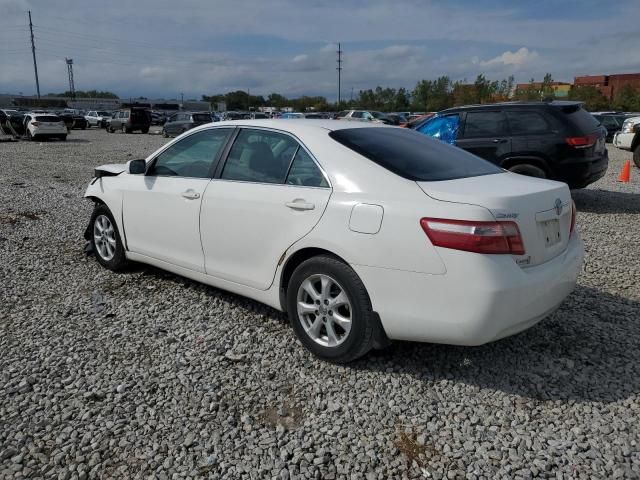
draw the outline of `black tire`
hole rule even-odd
[[[31,141],[36,141],[35,135],[34,137],[28,129],[27,130],[27,139]]]
[[[635,149],[633,152],[633,160],[636,166],[636,167],[640,168],[640,143]]]
[[[62,135],[58,138],[62,141],[66,141],[67,139],[67,135]]]
[[[335,363],[347,363],[364,355],[373,347],[374,331],[376,324],[370,300],[364,285],[359,277],[353,269],[338,259],[328,256],[317,256],[309,259],[300,264],[293,273],[288,284],[287,293],[287,307],[289,320],[296,335],[300,341],[308,350],[321,359]],[[333,346],[324,346],[317,342],[306,332],[298,312],[298,293],[304,281],[318,275],[328,276],[336,281],[347,296],[350,303],[351,328],[339,345]],[[325,310],[331,306],[324,308],[328,320],[333,313],[329,310]],[[326,326],[320,326],[319,333],[324,329],[328,339]]]
[[[123,244],[119,232],[118,227],[110,211],[106,205],[102,204],[97,204],[92,215],[89,228],[90,232],[90,239],[92,250],[97,261],[104,267],[113,271],[117,271],[121,270],[127,266],[128,262],[126,258]],[[112,257],[103,256],[100,249],[96,245],[96,222],[99,222],[102,217],[106,217],[110,223],[113,229],[113,238],[115,241],[115,249]]]
[[[508,170],[514,173],[533,177],[538,178],[542,178],[544,179],[548,177],[545,171],[539,167],[531,164],[519,164],[511,167]]]
[[[165,129],[163,127],[162,131],[162,135],[164,138],[168,138],[169,136]]]
[[[143,134],[148,134],[149,132],[149,128],[147,127],[148,128],[142,128],[141,131]]]
[[[129,133],[129,129],[127,129],[126,125],[123,124],[121,128],[122,133],[124,134]]]

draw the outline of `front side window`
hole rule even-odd
[[[173,176],[197,178],[211,178],[219,154],[232,129],[224,129],[213,129],[201,131],[186,137],[175,143],[161,153],[156,159],[147,175],[158,176]]]
[[[290,165],[299,144],[290,136],[274,132],[261,130],[243,129],[236,139],[230,152],[221,176],[222,179],[263,183],[284,183]]]
[[[499,111],[471,111],[467,113],[464,130],[464,138],[478,138],[498,136],[507,134],[507,129],[506,118],[503,112]]]
[[[363,118],[363,112],[359,111],[354,111],[351,116],[351,118]]]
[[[297,152],[287,177],[286,183],[290,185],[317,187],[329,187],[328,183],[321,171],[307,152],[302,148],[298,148]]]
[[[458,114],[450,115],[435,117],[422,124],[417,130],[419,132],[440,140],[441,141],[451,145],[455,144],[459,128],[460,119]]]

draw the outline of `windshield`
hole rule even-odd
[[[375,111],[371,111],[370,113],[374,118],[379,119],[384,118],[387,116],[381,112]]]
[[[412,130],[397,128],[350,128],[331,132],[329,136],[338,142],[399,176],[416,181],[438,181],[501,173],[502,169],[482,159],[459,148],[451,146]]]
[[[108,116],[109,114],[108,112],[104,111],[98,111],[97,114],[99,116]]]
[[[202,113],[200,114],[194,114],[192,115],[194,123],[195,122],[202,122],[207,123],[211,122],[211,115],[209,114]]]

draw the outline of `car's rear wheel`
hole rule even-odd
[[[148,134],[149,132],[149,128],[147,127],[148,128],[142,128],[141,131],[143,134]]]
[[[122,125],[121,130],[123,134],[129,133],[129,129],[127,129],[126,125]]]
[[[637,145],[633,153],[633,160],[635,164],[639,169],[640,167],[640,145]]]
[[[321,359],[337,363],[346,363],[360,357],[368,352],[373,347],[374,315],[368,294],[361,280],[353,269],[338,259],[328,256],[318,256],[307,260],[299,265],[292,274],[287,289],[287,308],[290,322],[298,338],[306,348]]]
[[[169,135],[168,134],[164,128],[162,130],[162,135],[164,138],[168,138]]]
[[[97,260],[103,266],[114,271],[120,270],[126,266],[127,262],[122,242],[118,230],[117,226],[109,209],[103,203],[96,206],[92,216],[90,229],[91,233],[90,241]]]
[[[59,138],[62,141],[66,141],[67,139],[67,135],[60,135]]]
[[[514,173],[539,178],[547,178],[546,172],[539,167],[531,164],[520,164],[510,167],[508,170]]]

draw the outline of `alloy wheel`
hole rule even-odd
[[[116,249],[116,237],[114,227],[109,218],[105,215],[102,214],[97,216],[94,222],[93,232],[94,236],[94,242],[97,252],[103,260],[110,261],[114,257]]]
[[[298,318],[306,333],[313,341],[325,347],[336,347],[343,343],[348,337],[352,324],[352,307],[351,302],[345,290],[335,279],[325,274],[316,274],[308,277],[300,285],[297,295],[297,308]]]

